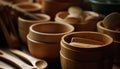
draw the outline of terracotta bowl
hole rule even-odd
[[[104,27],[102,23],[102,21],[101,21],[97,23],[98,32],[104,33],[112,37],[114,41],[114,49],[113,47],[114,51],[114,56],[115,60],[114,58],[114,63],[120,63],[120,54],[119,56],[120,52],[120,31],[111,30]]]
[[[41,58],[49,61],[49,60],[53,61],[52,60],[54,61],[59,59],[59,54],[60,46],[59,42],[58,44],[49,43],[39,42],[34,40],[29,37],[29,35],[27,35],[28,47],[30,54],[33,55],[33,56],[41,59]]]
[[[75,66],[76,68],[77,69],[87,69],[85,68],[90,69],[88,68],[92,69],[96,69],[100,67],[102,67],[102,69],[107,69],[105,68],[112,69],[113,59],[113,43],[112,45],[113,39],[111,37],[105,34],[97,32],[86,31],[82,31],[80,32],[75,32],[68,34],[64,35],[61,40],[61,48],[60,52],[62,69],[67,69],[65,68],[69,69],[70,66],[70,69],[74,69]],[[97,45],[93,43],[91,44],[87,42],[83,42],[87,44],[88,45],[84,45],[84,46],[80,44],[79,46],[75,45],[76,44],[72,45],[70,44],[71,42],[71,40],[73,37],[84,38],[84,39],[88,39],[101,42],[103,44],[97,44]],[[86,47],[86,46],[90,46],[91,47]],[[102,62],[99,62],[100,61]]]
[[[63,23],[53,22],[42,22],[44,23],[40,23],[34,24],[30,26],[29,37],[34,40],[41,42],[55,43],[59,43],[60,41],[62,36],[71,32],[74,31],[74,27],[72,25]]]
[[[94,15],[97,17],[93,19],[86,22],[87,23],[82,23],[81,22],[79,23],[74,22],[76,23],[72,22],[71,21],[73,20],[68,21],[64,19],[70,14],[66,11],[60,11],[62,12],[58,12],[55,17],[55,21],[57,22],[64,23],[68,23],[72,25],[75,27],[75,31],[96,31],[97,30],[96,27],[97,22],[101,20],[102,19],[101,15],[100,15],[97,13],[90,11],[85,11],[84,13],[88,15]],[[71,23],[72,23],[73,24],[71,24]]]
[[[15,4],[16,6],[28,12],[33,13],[40,13],[41,11],[42,6],[40,4],[36,3],[32,3],[24,2],[26,3],[21,3]]]
[[[38,20],[30,20],[26,18],[27,19],[19,17],[18,20],[18,28],[20,37],[25,44],[27,42],[27,38],[26,37],[29,31],[30,24],[31,25],[36,23],[40,23],[50,21],[50,16],[49,16],[45,14],[35,14],[39,17],[41,18]]]
[[[97,27],[99,32],[107,34],[112,37],[114,41],[116,41],[120,42],[120,31],[111,30],[104,27],[102,23],[102,21],[100,21],[97,23]]]

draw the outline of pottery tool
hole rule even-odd
[[[43,69],[47,68],[47,62],[43,60],[39,59],[36,58],[24,53],[24,52],[21,51],[16,49],[11,49],[10,51],[16,55],[22,58],[23,59],[24,59],[29,62],[35,67],[39,69]]]
[[[4,51],[2,50],[0,50],[0,58],[8,62],[9,63],[13,64],[15,66],[19,69],[38,69],[27,64],[16,58],[10,55]]]

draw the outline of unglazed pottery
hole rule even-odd
[[[64,23],[52,22],[42,22],[44,23],[40,23],[34,24],[30,26],[29,35],[30,38],[39,42],[55,43],[59,43],[60,41],[62,36],[69,33],[74,31],[74,27],[72,25]]]
[[[72,18],[70,18],[66,17],[70,14],[66,11],[60,11],[62,12],[58,12],[55,17],[55,21],[57,22],[64,23],[68,23],[74,26],[75,27],[75,31],[96,31],[97,30],[96,27],[96,23],[102,19],[104,18],[100,17],[102,16],[97,13],[90,11],[86,11],[82,12],[85,13],[81,15],[79,19],[77,18],[70,17]],[[81,17],[82,17],[82,18],[81,19]]]
[[[60,44],[58,43],[49,43],[39,42],[34,40],[29,37],[29,35],[27,35],[28,47],[28,49],[31,55],[38,58],[47,60],[48,61],[55,61],[59,59],[59,58]]]
[[[41,18],[38,20],[30,20],[26,18],[23,18],[19,17],[18,20],[18,29],[20,37],[25,44],[27,43],[27,38],[26,37],[29,31],[30,24],[31,25],[37,23],[41,23],[45,22],[50,21],[50,16],[49,16],[45,14],[34,14],[36,15]]]
[[[112,45],[113,39],[111,37],[105,34],[97,32],[86,31],[82,31],[80,32],[75,32],[68,34],[67,34],[62,37],[61,44],[61,48],[60,52],[61,60],[62,69],[112,69],[113,59],[113,43]],[[75,38],[73,37],[81,38],[94,41],[97,41],[102,42],[97,44],[95,43],[94,45],[94,42],[91,44],[88,42],[87,41],[83,43],[86,43],[87,45],[88,46],[90,45],[92,47],[86,47],[81,46],[81,44],[77,46],[74,44],[71,45],[70,43],[71,43],[72,38]]]
[[[112,30],[105,27],[104,28],[103,21],[99,21],[97,24],[98,32],[100,32],[108,35],[112,37],[114,41],[113,40],[114,46],[113,50],[114,48],[114,61],[115,59],[114,63],[119,63],[120,61],[120,55],[119,57],[120,51],[120,31]]]

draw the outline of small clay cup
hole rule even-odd
[[[100,20],[97,24],[98,32],[104,33],[112,37],[114,41],[114,61],[115,59],[114,63],[120,63],[120,54],[119,56],[120,52],[120,31],[111,30],[106,28],[103,26],[103,22],[101,21]]]
[[[40,23],[34,24],[30,26],[29,37],[34,40],[40,42],[55,43],[59,43],[60,41],[62,36],[69,33],[74,31],[74,27],[72,25],[63,23],[53,22],[42,22],[44,23]]]
[[[40,4],[36,3],[32,3],[24,2],[26,3],[21,3],[15,4],[16,6],[28,12],[33,13],[40,13],[41,11],[42,6]]]
[[[26,37],[29,31],[30,24],[31,25],[36,23],[40,23],[50,21],[50,16],[46,14],[34,14],[36,15],[41,18],[38,20],[30,20],[26,18],[27,19],[19,17],[18,18],[18,29],[20,37],[25,44],[27,43],[27,38]]]
[[[47,60],[48,61],[54,61],[59,59],[60,43],[59,45],[59,43],[57,44],[53,43],[49,43],[39,42],[34,40],[29,37],[29,35],[27,35],[28,47],[28,49],[31,55],[38,58]]]
[[[64,35],[61,40],[61,51],[60,49],[61,63],[62,69],[99,69],[97,68],[104,69],[112,69],[113,61],[113,39],[109,36],[105,34],[97,32],[86,31],[83,31],[79,32],[75,32]],[[69,44],[71,43],[71,39],[74,37],[76,37],[83,38],[93,40],[101,42],[99,45],[99,43],[97,44],[93,44],[95,43],[90,44],[88,43],[87,46],[91,45],[90,46],[92,47],[87,47],[89,48],[80,45],[78,46]],[[87,42],[83,42],[86,43],[87,43]]]
[[[97,22],[101,20],[102,19],[103,19],[100,14],[90,11],[86,11],[83,13],[89,15],[93,15],[97,16],[93,19],[86,22],[88,23],[83,23],[79,22],[81,23],[76,23],[72,22],[71,26],[72,24],[75,28],[75,31],[96,31],[97,30],[96,27]],[[66,11],[60,11],[62,12],[58,12],[55,17],[55,21],[57,22],[64,23],[69,23],[70,25],[70,21],[66,21],[65,18],[70,14]]]

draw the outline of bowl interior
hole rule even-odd
[[[71,30],[71,27],[68,26],[63,24],[55,23],[46,23],[42,24],[39,24],[32,27],[32,29],[38,32],[44,33],[48,33],[55,34],[67,32]]]
[[[69,34],[63,37],[63,38],[66,43],[70,43],[73,37],[75,37],[87,39],[97,41],[102,42],[102,44],[98,44],[102,46],[112,43],[112,38],[107,35],[101,33],[93,32],[76,32],[78,33]]]

